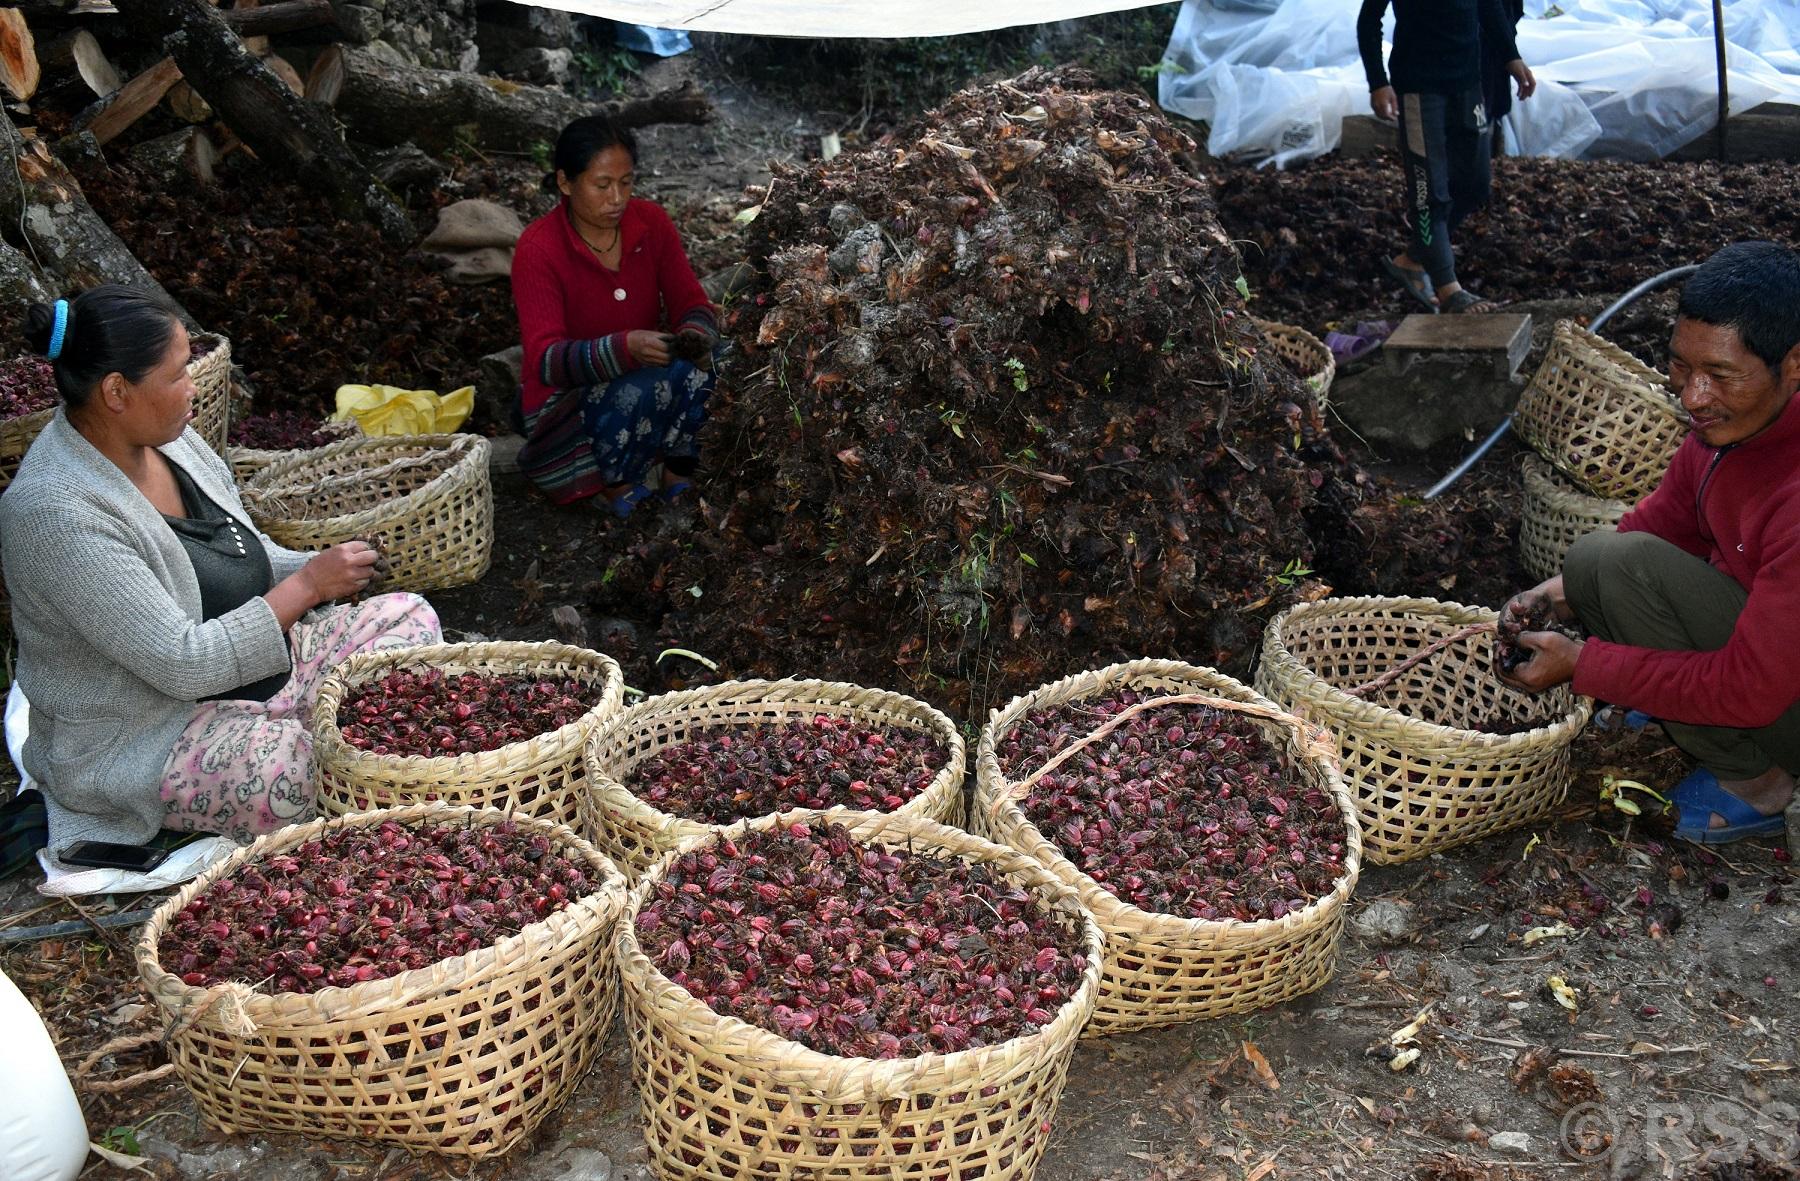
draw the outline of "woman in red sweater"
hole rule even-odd
[[[528,440],[519,457],[522,469],[558,504],[601,494],[621,518],[653,493],[644,483],[652,463],[662,461],[661,497],[673,501],[690,487],[698,456],[697,436],[713,384],[712,357],[718,337],[716,315],[686,256],[679,234],[667,214],[654,202],[633,197],[638,152],[633,137],[601,116],[579,118],[564,128],[556,144],[554,181],[564,200],[526,228],[516,247],[511,279],[523,342],[521,408]]]

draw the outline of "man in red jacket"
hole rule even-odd
[[[1502,619],[1543,619],[1546,608],[1561,622],[1577,622],[1592,638],[1576,640],[1554,631],[1525,632],[1519,639],[1532,656],[1510,676],[1519,687],[1534,691],[1571,681],[1576,691],[1659,718],[1672,740],[1700,764],[1674,790],[1679,837],[1708,844],[1782,832],[1786,810],[1791,845],[1800,832],[1794,773],[1800,770],[1800,468],[1800,282],[1800,255],[1774,242],[1745,242],[1721,249],[1686,282],[1670,344],[1670,381],[1692,423],[1659,488],[1622,519],[1616,533],[1590,533],[1569,550],[1563,574],[1511,599]]]

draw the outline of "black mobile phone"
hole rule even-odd
[[[96,841],[79,841],[61,850],[59,857],[65,864],[146,872],[159,866],[169,856],[166,850],[145,846]]]

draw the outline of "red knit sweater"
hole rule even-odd
[[[523,346],[522,409],[528,415],[539,409],[556,388],[604,383],[639,366],[626,347],[626,337],[633,330],[674,330],[691,325],[716,336],[714,312],[687,258],[678,232],[666,212],[650,200],[632,199],[620,221],[621,259],[617,272],[603,266],[579,236],[571,220],[566,200],[524,229],[515,250],[511,279]]]
[[[1572,683],[1577,692],[1640,709],[1659,718],[1698,725],[1756,728],[1772,723],[1800,698],[1800,423],[1800,396],[1796,396],[1768,429],[1739,445],[1713,449],[1692,434],[1681,444],[1660,487],[1621,520],[1619,530],[1652,533],[1707,561],[1746,588],[1749,597],[1727,645],[1715,651],[1662,651],[1590,639],[1583,646]]]

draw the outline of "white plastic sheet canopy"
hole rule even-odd
[[[525,0],[534,6],[614,19],[623,23],[684,30],[811,38],[891,38],[954,35],[1077,18],[1109,12],[1152,6],[1151,0],[672,0]]]
[[[1540,83],[1536,96],[1514,106],[1503,127],[1509,151],[1530,155],[1647,160],[1665,156],[1704,134],[1716,122],[1716,74],[1711,5],[1703,0],[1527,0],[1516,43]],[[1361,0],[1184,0],[1159,79],[1159,98],[1166,109],[1209,124],[1208,151],[1217,156],[1244,154],[1277,167],[1320,155],[1337,147],[1346,115],[1371,115],[1367,84],[1357,51],[1354,27]],[[1770,100],[1800,103],[1800,0],[1724,0],[1730,109],[1736,115]],[[1383,27],[1391,46],[1392,12]]]

